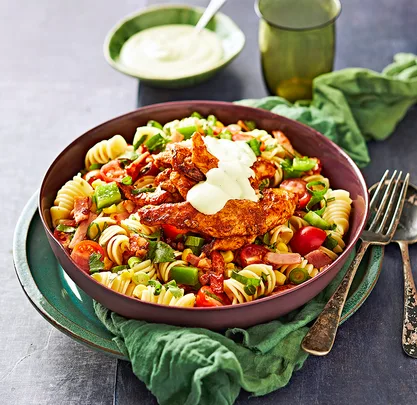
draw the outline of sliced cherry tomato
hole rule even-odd
[[[161,226],[164,232],[164,235],[168,238],[174,241],[178,235],[180,235],[184,234],[188,232],[187,230],[183,230],[179,229],[172,225],[163,225]]]
[[[200,288],[197,294],[196,301],[196,307],[214,307],[218,306],[229,305],[230,301],[225,294],[218,294],[214,293],[212,289],[208,286],[204,286]]]
[[[307,183],[301,179],[288,179],[283,181],[280,185],[280,187],[297,195],[298,197],[298,201],[297,208],[302,209],[306,207],[311,198],[311,194],[308,191],[306,187]]]
[[[232,140],[235,141],[249,141],[255,138],[253,136],[242,133],[239,132],[232,135]]]
[[[242,267],[245,267],[251,264],[263,263],[263,258],[265,254],[269,252],[269,250],[263,246],[255,244],[248,244],[240,249],[238,256],[238,260],[239,260]]]
[[[100,172],[100,169],[95,169],[97,170],[92,170],[86,173],[83,177],[83,179],[87,181],[90,185],[91,184],[96,180],[103,180],[103,178]]]
[[[326,239],[327,235],[325,231],[321,229],[311,226],[305,226],[297,231],[293,236],[290,242],[290,246],[293,252],[299,253],[300,255],[304,256],[320,247]]]
[[[101,254],[101,260],[104,260],[105,253],[102,247],[96,242],[88,240],[83,240],[76,244],[71,254],[71,257],[80,268],[88,274],[89,274],[89,261],[91,254],[96,253]]]
[[[63,232],[56,229],[55,228],[53,235],[54,233],[54,236],[61,244],[64,248],[68,248],[69,245],[71,241],[71,235],[68,233]]]
[[[117,160],[113,160],[101,167],[100,172],[101,175],[104,181],[109,182],[114,182],[112,181],[120,182],[127,175],[125,170],[121,167],[120,162]]]

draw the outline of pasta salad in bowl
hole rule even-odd
[[[133,124],[131,116],[124,120],[130,124],[92,142],[84,136],[82,166],[70,167],[74,175],[58,186],[54,194],[43,184],[40,204],[50,242],[62,265],[77,284],[106,306],[126,316],[153,321],[214,328],[255,324],[283,314],[312,298],[337,274],[345,250],[350,250],[364,224],[367,210],[366,186],[352,162],[332,143],[309,128],[267,112],[223,103],[205,102],[166,103],[177,106],[178,114],[153,106],[137,111],[149,110]],[[321,153],[330,147],[346,160],[349,173],[362,188],[340,187],[341,180],[333,182],[332,167],[327,166],[328,157]],[[325,144],[318,153],[302,147],[304,143],[293,137],[294,126],[308,132],[318,145]],[[226,114],[216,103],[230,106],[232,114]],[[262,302],[270,306],[268,310],[256,309]],[[288,305],[273,306],[279,298]],[[242,319],[232,313],[241,307]]]

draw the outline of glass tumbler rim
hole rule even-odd
[[[340,15],[342,10],[342,5],[340,0],[331,0],[336,4],[338,9],[334,16],[327,21],[323,23],[306,27],[298,28],[290,27],[278,24],[265,17],[265,16],[260,9],[260,4],[262,0],[255,0],[254,8],[256,13],[258,17],[264,20],[273,27],[278,28],[283,30],[294,31],[308,31],[322,28],[335,22]]]

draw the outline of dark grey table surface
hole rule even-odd
[[[0,287],[0,360],[1,404],[155,404],[155,399],[134,376],[129,365],[87,349],[56,330],[39,316],[24,296],[13,271],[11,243],[14,226],[25,203],[36,190],[49,164],[65,145],[91,127],[140,105],[179,99],[207,99],[232,100],[265,96],[257,51],[257,23],[252,0],[229,0],[223,11],[234,19],[245,32],[247,39],[245,50],[230,66],[210,82],[189,90],[179,91],[157,90],[137,85],[136,81],[112,70],[102,58],[102,44],[105,34],[117,19],[143,6],[146,0],[90,1],[0,1],[0,107],[2,218],[0,252],[2,279]],[[413,404],[417,402],[417,361],[403,355],[400,342],[402,307],[402,280],[400,255],[397,246],[389,246],[386,251],[382,274],[372,294],[360,310],[340,328],[334,350],[325,358],[309,358],[302,370],[296,373],[287,388],[263,397],[250,399],[242,392],[237,404]],[[417,0],[344,0],[342,14],[337,25],[337,54],[335,68],[358,66],[381,70],[397,52],[417,52]],[[408,170],[417,183],[417,109],[415,105],[386,142],[369,144],[372,162],[364,171],[368,184],[376,182],[385,168]],[[411,259],[417,268],[417,247],[411,247]],[[194,0],[192,4],[207,5],[207,0]]]

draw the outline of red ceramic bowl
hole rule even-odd
[[[324,289],[340,270],[363,230],[366,220],[369,202],[366,184],[357,166],[339,147],[316,131],[300,123],[263,110],[240,106],[224,102],[198,101],[185,101],[160,104],[145,107],[109,121],[85,133],[69,145],[56,159],[47,172],[42,184],[39,203],[40,214],[50,244],[61,265],[74,282],[93,298],[108,308],[126,317],[161,323],[217,329],[232,327],[246,327],[272,320],[293,310],[309,301]],[[60,187],[83,168],[85,154],[93,145],[118,133],[131,142],[137,127],[145,125],[151,119],[164,123],[179,118],[188,116],[195,110],[206,116],[214,113],[224,124],[234,123],[239,119],[256,121],[257,127],[268,131],[281,130],[287,135],[296,149],[302,153],[320,158],[323,163],[324,173],[331,181],[332,188],[342,188],[349,191],[353,202],[349,233],[347,237],[345,250],[334,263],[315,277],[300,285],[280,293],[251,302],[232,306],[209,308],[178,308],[143,302],[123,295],[106,288],[78,268],[51,232],[49,210]]]

